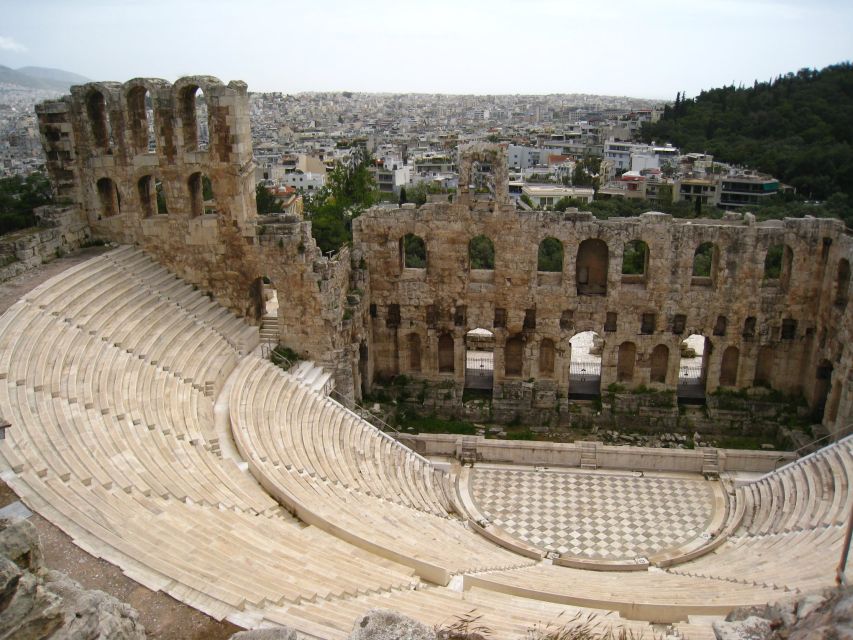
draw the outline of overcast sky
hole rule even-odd
[[[765,80],[782,73],[853,59],[853,3],[849,0],[596,0],[301,0],[297,2],[261,0],[0,0],[0,64],[15,68],[28,65],[62,68],[94,79],[124,81],[139,75],[171,79],[190,74],[210,74],[224,80],[243,79],[253,91],[403,91],[460,93],[593,93],[672,99],[679,90],[693,96],[703,88]]]

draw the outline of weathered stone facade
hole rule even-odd
[[[507,402],[554,408],[568,397],[572,335],[593,330],[603,337],[601,388],[617,382],[626,387],[676,388],[679,372],[679,350],[682,340],[693,333],[707,337],[703,378],[707,394],[721,386],[742,389],[755,385],[757,369],[765,384],[785,393],[803,393],[812,406],[826,402],[825,423],[839,430],[853,416],[853,386],[851,382],[853,316],[846,303],[853,240],[839,221],[810,219],[756,222],[750,214],[719,220],[678,220],[653,211],[637,218],[600,220],[585,212],[521,212],[496,200],[479,200],[464,193],[456,204],[427,204],[420,208],[374,209],[354,221],[355,258],[366,262],[371,302],[371,351],[376,374],[385,378],[398,374],[452,385],[458,397],[465,380],[465,334],[476,327],[494,332],[494,404]],[[495,256],[493,270],[471,269],[468,242],[481,234],[492,240]],[[538,248],[545,238],[556,238],[563,246],[562,272],[537,271]],[[640,239],[649,247],[644,275],[622,275],[624,246]],[[426,268],[406,268],[401,240],[409,233],[423,239],[426,249]],[[693,276],[694,253],[702,243],[714,243],[709,276]],[[780,277],[765,279],[765,256],[772,245],[786,246]],[[452,367],[441,361],[442,346],[452,344]],[[520,344],[521,363],[509,363],[507,353]],[[653,377],[653,360],[665,368]],[[554,353],[543,359],[542,344]],[[459,162],[464,175],[467,161]]]
[[[36,217],[39,224],[38,228],[25,230],[8,234],[0,239],[0,283],[56,258],[68,252],[78,249],[88,241],[91,233],[88,225],[80,214],[79,208],[72,206],[44,206],[36,209]]]
[[[465,334],[479,327],[494,332],[493,402],[498,410],[519,406],[548,411],[567,407],[572,336],[590,329],[604,338],[600,384],[675,389],[678,381],[680,344],[690,333],[707,337],[702,377],[706,393],[721,386],[743,390],[759,382],[786,393],[803,393],[813,407],[825,404],[824,423],[838,431],[853,417],[853,315],[848,304],[853,239],[839,221],[810,219],[758,223],[748,214],[721,220],[677,220],[653,211],[637,218],[600,220],[585,212],[518,212],[508,197],[505,148],[478,143],[460,150],[460,189],[455,202],[370,209],[354,221],[354,245],[333,258],[324,257],[311,237],[310,224],[294,214],[260,219],[256,213],[247,87],[243,82],[223,83],[206,75],[177,80],[135,79],[125,83],[94,83],[72,88],[72,95],[37,106],[40,129],[57,195],[78,204],[95,236],[141,246],[178,275],[208,291],[232,311],[258,322],[263,312],[260,278],[267,276],[278,292],[280,342],[334,371],[339,392],[357,398],[376,378],[400,374],[440,384],[460,399],[465,377]],[[625,245],[641,239],[649,250],[643,275],[622,275]],[[469,242],[478,235],[489,239],[494,250],[493,268],[471,269]],[[403,259],[403,238],[409,233],[421,238],[426,249],[426,268],[407,268]],[[537,258],[541,241],[561,242],[562,269],[539,272]],[[208,145],[201,145],[195,95],[201,89],[207,105]],[[709,275],[694,275],[694,254],[702,243],[711,243]],[[767,249],[783,245],[779,277],[765,278]],[[150,141],[146,103],[152,105],[154,137]]]
[[[70,96],[40,104],[36,109],[49,172],[58,196],[77,204],[96,238],[139,245],[172,271],[216,297],[221,304],[257,323],[263,314],[260,279],[266,275],[278,290],[280,341],[304,356],[342,369],[338,382],[342,389],[352,389],[349,367],[338,367],[352,342],[344,324],[350,273],[349,259],[344,253],[331,260],[322,255],[311,236],[310,225],[294,214],[261,220],[255,206],[255,165],[252,151],[247,87],[242,81],[225,84],[210,76],[181,77],[174,85],[163,80],[138,78],[125,83],[92,83],[73,87]],[[197,109],[196,92],[203,92],[208,118]],[[206,128],[209,142],[202,142],[200,124]]]

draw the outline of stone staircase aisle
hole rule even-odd
[[[298,380],[312,389],[314,391],[326,395],[330,392],[333,386],[331,373],[326,372],[322,367],[316,365],[311,361],[300,361],[293,366],[288,372]]]
[[[277,345],[279,338],[279,326],[277,313],[264,315],[260,327],[260,342],[269,344]]]
[[[594,470],[598,467],[597,461],[596,442],[586,441],[579,441],[578,444],[580,448],[580,468]]]
[[[719,478],[719,464],[718,449],[709,447],[707,448],[702,448],[703,459],[702,470],[702,474],[707,478]]]

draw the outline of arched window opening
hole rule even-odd
[[[190,194],[191,212],[191,217],[196,217],[205,214],[216,213],[217,210],[212,182],[208,176],[199,172],[192,173],[188,181],[188,186]]]
[[[101,92],[93,90],[88,96],[86,100],[87,115],[90,125],[95,148],[102,151],[110,152],[112,134],[110,126],[106,103],[104,96]]]
[[[764,279],[767,284],[777,284],[782,288],[786,290],[789,284],[793,260],[793,252],[789,246],[781,244],[777,244],[769,248],[765,257],[764,270]]]
[[[451,334],[444,333],[439,337],[438,344],[438,367],[440,373],[453,373],[455,369],[454,339]]]
[[[131,89],[127,94],[128,114],[133,146],[137,153],[152,153],[156,151],[156,143],[153,108],[150,92],[143,86],[138,86]]]
[[[504,353],[505,365],[505,375],[508,377],[517,377],[522,375],[523,363],[523,349],[524,345],[521,336],[514,336],[506,340]]]
[[[400,241],[400,248],[403,268],[422,269],[426,268],[426,251],[425,244],[422,238],[411,233],[405,235]]]
[[[756,369],[753,384],[757,387],[772,387],[773,375],[775,364],[775,353],[773,347],[769,345],[760,346],[756,361]]]
[[[99,197],[101,209],[100,214],[103,217],[111,217],[120,214],[120,198],[115,183],[109,178],[104,177],[97,181],[97,189]]]
[[[692,284],[702,286],[710,286],[714,284],[715,277],[718,259],[718,249],[712,242],[706,242],[699,245],[695,251],[692,270]]]
[[[631,382],[633,379],[636,360],[636,345],[632,342],[624,342],[618,347],[617,362],[617,380],[620,382]]]
[[[155,178],[155,190],[157,210],[158,214],[168,214],[168,209],[164,186],[161,180]]]
[[[155,190],[155,183],[152,175],[144,175],[138,181],[137,185],[141,211],[144,218],[147,218],[157,214],[157,198]]]
[[[407,336],[408,348],[409,370],[416,373],[421,371],[421,341],[420,336],[416,333],[412,333]]]
[[[713,335],[718,336],[725,336],[727,329],[727,316],[719,315],[716,320],[713,330]]]
[[[466,333],[465,340],[465,388],[486,391],[491,391],[493,387],[494,375],[494,353],[495,341],[494,332],[481,328],[476,328]]]
[[[207,150],[209,139],[208,106],[203,92],[198,86],[188,86],[183,89],[181,97],[181,116],[185,150],[189,152]]]
[[[599,239],[587,239],[580,244],[577,255],[576,272],[577,291],[578,295],[605,295],[607,291],[607,283],[609,256],[608,248],[605,242]]]
[[[652,351],[650,367],[650,381],[654,383],[665,383],[667,374],[669,355],[669,348],[665,345],[659,344]]]
[[[836,283],[835,304],[841,307],[846,307],[848,299],[851,275],[850,262],[846,259],[841,259],[838,264]]]
[[[593,331],[586,331],[574,335],[570,340],[571,351],[570,368],[569,393],[570,397],[578,399],[586,399],[600,395],[601,371],[601,358],[605,344],[603,338]]]
[[[552,272],[561,273],[563,268],[563,245],[561,241],[552,237],[548,237],[541,241],[538,249],[537,270],[540,272]]]
[[[711,348],[711,343],[706,337],[698,334],[691,334],[680,345],[679,377],[678,386],[678,397],[681,401],[688,402],[704,401],[706,380],[707,380],[707,369]]]
[[[495,184],[495,177],[492,165],[488,160],[474,160],[471,164],[469,190],[475,200],[489,200],[494,199],[496,191]]]
[[[648,245],[643,240],[633,240],[625,245],[622,264],[622,281],[626,283],[639,282],[644,282],[647,274],[649,255]]]
[[[733,387],[737,385],[737,380],[739,361],[739,351],[737,347],[730,346],[725,349],[722,358],[719,382],[720,386]]]
[[[545,338],[540,342],[539,353],[539,374],[544,377],[552,377],[555,369],[555,345],[553,340]]]
[[[475,270],[493,270],[495,266],[495,255],[494,246],[491,240],[487,236],[480,235],[471,239],[469,243],[469,259],[470,269]]]

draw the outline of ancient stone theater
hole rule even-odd
[[[683,220],[651,211],[636,218],[598,220],[591,213],[519,210],[508,194],[505,148],[479,143],[459,149],[460,188],[451,201],[374,207],[353,220],[353,243],[332,256],[322,254],[301,214],[257,215],[247,85],[194,75],[173,83],[155,79],[89,83],[36,108],[56,200],[54,219],[71,220],[110,249],[55,275],[24,295],[0,319],[0,413],[11,425],[0,448],[3,478],[27,506],[67,533],[80,548],[119,567],[128,577],[212,616],[248,628],[285,625],[310,638],[345,638],[367,609],[395,609],[429,625],[447,625],[474,612],[495,638],[527,638],[535,626],[591,614],[605,627],[691,638],[713,638],[712,625],[738,606],[782,602],[834,584],[853,498],[853,348],[853,316],[848,305],[853,238],[839,220],[805,218],[759,222],[750,214],[727,214],[722,220]],[[670,414],[677,421],[682,401],[747,396],[758,387],[771,397],[801,396],[827,435],[811,454],[715,448],[656,448],[606,445],[593,436],[571,444],[455,436],[417,437],[376,428],[357,405],[377,382],[404,376],[423,391],[419,401],[439,413],[462,411],[469,386],[486,392],[495,421],[570,424],[606,392],[673,398]],[[260,329],[273,345],[285,345],[301,358],[287,372],[270,361]],[[681,343],[694,338],[702,362],[685,378]],[[488,354],[488,374],[477,378],[472,353]],[[639,269],[626,270],[628,253],[641,256]],[[197,112],[197,90],[206,98],[207,113]],[[768,254],[778,256],[778,269],[768,272]],[[576,338],[592,331],[593,349]]]

